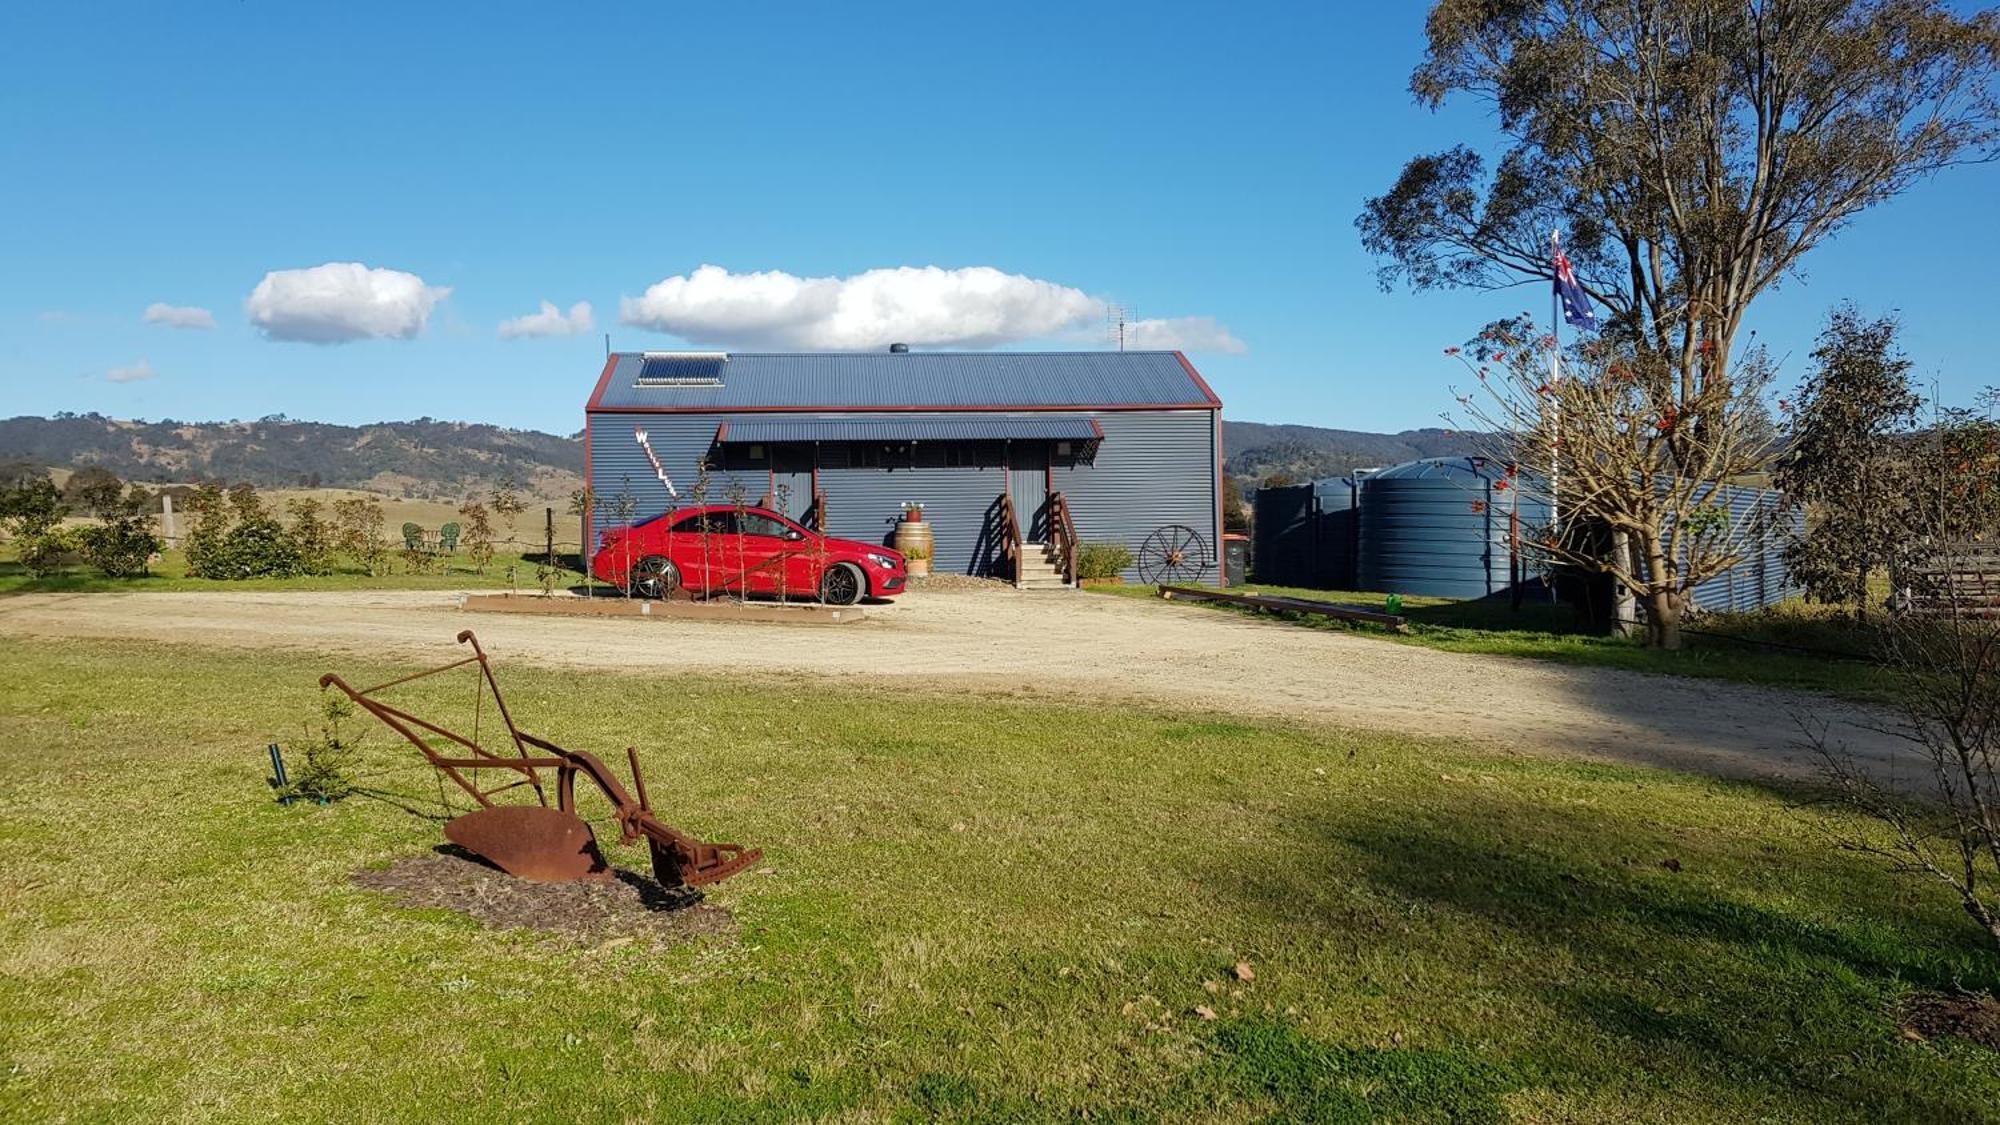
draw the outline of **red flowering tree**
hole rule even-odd
[[[1546,503],[1561,516],[1553,525],[1530,531],[1534,544],[1555,562],[1610,574],[1644,606],[1648,643],[1676,649],[1693,589],[1765,548],[1777,510],[1767,505],[1732,514],[1723,485],[1769,468],[1775,437],[1762,399],[1770,382],[1771,366],[1759,348],[1738,359],[1730,378],[1708,381],[1686,394],[1677,364],[1652,350],[1591,341],[1564,352],[1558,378],[1550,361],[1555,342],[1525,317],[1493,324],[1464,349],[1447,349],[1469,372],[1472,385],[1454,387],[1467,430],[1488,434],[1489,455],[1522,467],[1515,480],[1522,496]]]

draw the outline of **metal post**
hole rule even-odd
[[[544,566],[555,566],[553,507],[545,507],[545,545]]]

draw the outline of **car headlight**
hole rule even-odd
[[[866,554],[865,558],[885,570],[894,570],[897,564],[891,557],[881,554],[871,552]]]

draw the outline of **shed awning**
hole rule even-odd
[[[722,422],[715,437],[718,444],[770,444],[816,442],[891,442],[1009,440],[1098,441],[1104,437],[1101,426],[1091,417],[1066,418],[996,419],[824,420],[759,420]]]

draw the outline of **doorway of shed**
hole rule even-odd
[[[1026,541],[1033,543],[1046,543],[1046,512],[1050,466],[1050,450],[1047,442],[1010,442],[1007,448],[1009,494]]]

